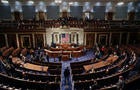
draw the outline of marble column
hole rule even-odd
[[[18,34],[16,32],[16,39],[17,47],[19,48],[20,47],[19,42]]]
[[[109,38],[109,45],[110,47],[112,42],[111,41],[112,37],[112,33],[110,31]]]
[[[119,45],[121,45],[122,39],[122,33],[120,33]]]
[[[33,44],[33,48],[35,48],[35,39],[34,34],[32,34],[33,42],[32,40]]]
[[[94,46],[97,42],[97,33],[95,33],[95,37]]]
[[[47,43],[46,39],[46,35],[44,33],[43,36],[43,43],[44,47],[46,47],[46,43]]]

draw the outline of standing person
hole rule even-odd
[[[124,88],[125,81],[124,80],[123,76],[119,76],[119,79],[117,85],[117,90],[123,90]]]
[[[59,63],[62,59],[62,54],[59,54],[58,59],[59,59]]]
[[[65,82],[66,85],[69,80],[69,77],[70,73],[69,68],[67,67],[64,72]]]
[[[47,52],[46,54],[46,58],[48,63],[49,63],[49,56]]]
[[[104,55],[105,51],[105,46],[102,46],[101,50],[101,54]]]

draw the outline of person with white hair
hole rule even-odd
[[[123,90],[124,88],[125,82],[123,76],[119,76],[119,79],[117,85],[117,90]]]

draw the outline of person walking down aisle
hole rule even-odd
[[[65,84],[67,84],[69,80],[70,72],[68,67],[67,67],[64,72],[65,82]]]

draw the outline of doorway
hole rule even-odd
[[[108,37],[108,35],[104,34],[101,34],[99,35],[99,39],[98,43],[102,45],[107,45]]]

